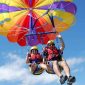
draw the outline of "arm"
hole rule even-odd
[[[47,48],[46,46],[43,50],[43,56],[48,56],[48,53]]]
[[[46,46],[43,50],[43,62],[46,63],[48,54],[48,52]]]
[[[63,53],[63,51],[65,47],[65,46],[62,36],[60,34],[57,36],[60,40],[60,45],[61,45],[60,49]]]
[[[30,54],[27,54],[26,59],[26,64],[30,63],[30,56],[31,58]]]

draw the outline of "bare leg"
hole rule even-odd
[[[62,66],[64,70],[66,75],[67,75],[68,79],[67,83],[68,85],[72,85],[72,82],[73,84],[76,80],[76,78],[75,77],[70,75],[70,69],[66,61],[62,58],[63,61],[61,61],[61,66]]]
[[[44,63],[40,64],[40,67],[45,70],[50,71],[52,71],[52,69],[49,64],[42,64]]]
[[[41,62],[40,66],[42,69],[47,70],[47,65],[42,63]]]
[[[34,73],[37,67],[37,65],[36,64],[32,64],[31,67],[31,72]]]
[[[64,84],[67,79],[67,77],[62,75],[61,70],[60,72],[58,61],[53,61],[53,69],[56,74],[60,79],[60,83],[63,84]]]
[[[67,76],[68,78],[70,75],[70,69],[68,65],[64,59],[62,59],[64,60],[60,62],[60,64],[63,68],[65,72],[65,73]]]
[[[57,76],[60,78],[62,75],[59,69],[59,67],[57,61],[53,61],[53,69]]]

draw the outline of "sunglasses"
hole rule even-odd
[[[38,52],[38,50],[31,50],[32,53]]]
[[[48,44],[48,46],[55,46],[55,44]]]

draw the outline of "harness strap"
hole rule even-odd
[[[50,16],[48,13],[48,15],[51,21],[53,28],[55,27],[54,22],[53,15],[52,12]]]

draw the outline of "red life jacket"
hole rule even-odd
[[[42,59],[41,55],[39,53],[37,54],[31,54],[31,59],[33,60],[38,59]]]
[[[41,57],[40,53],[36,53],[38,54],[28,54],[29,58],[30,56],[30,61],[34,61],[41,62],[42,60],[42,55]]]
[[[46,50],[48,53],[47,59],[50,60],[54,57],[52,56],[55,55],[55,57],[58,57],[59,53],[59,51],[56,47],[52,48],[46,47]]]

